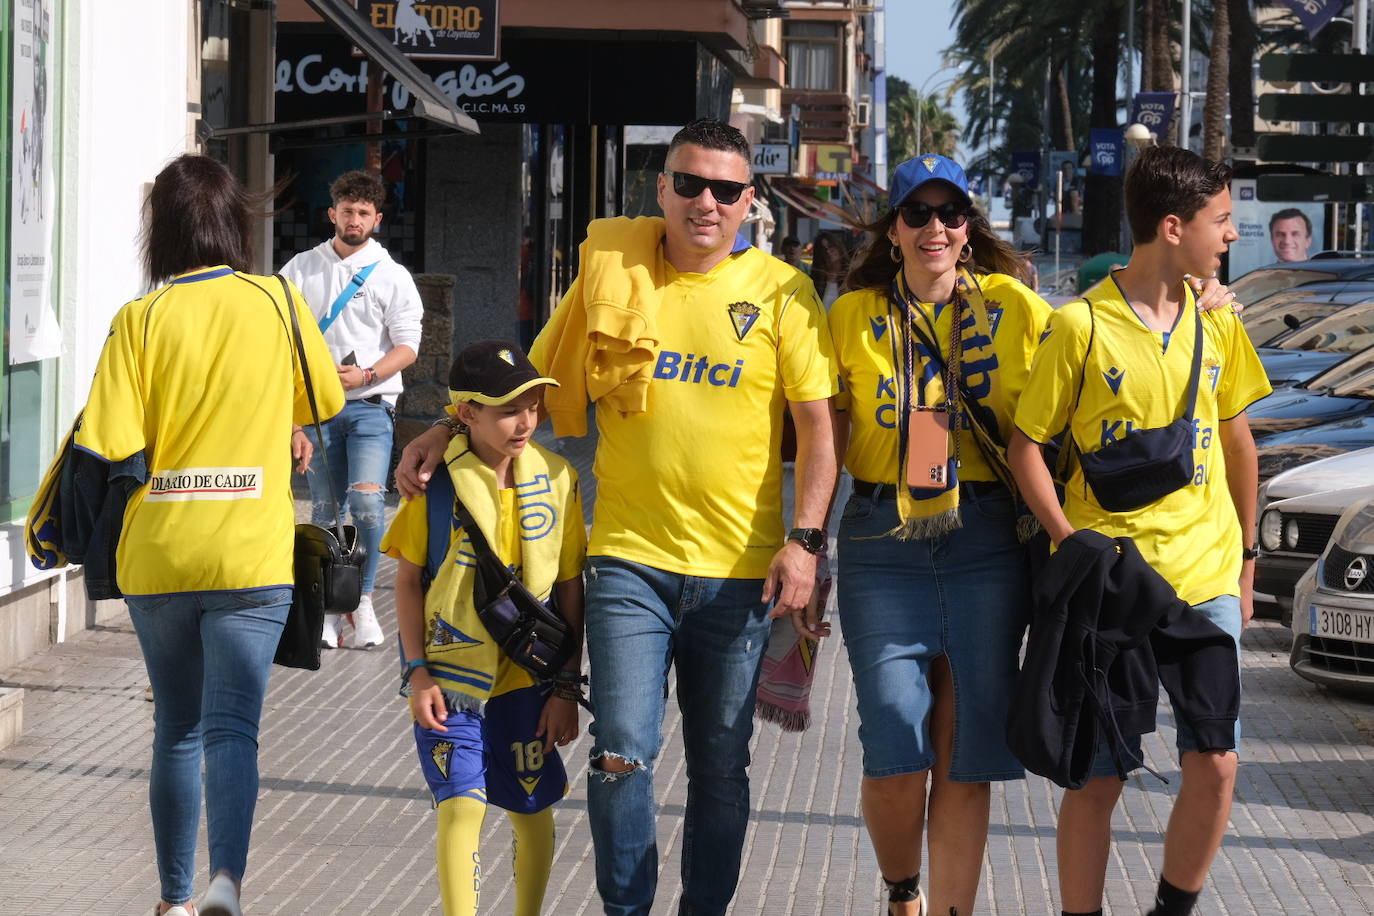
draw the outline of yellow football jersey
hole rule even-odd
[[[886,291],[857,290],[838,299],[828,315],[842,383],[836,406],[848,412],[851,430],[844,465],[856,479],[878,483],[896,483],[899,470],[897,414],[900,394],[894,362],[891,320],[900,312],[890,308]],[[1013,278],[997,273],[977,277],[987,311],[991,340],[982,337],[970,321],[963,323],[963,374],[972,393],[996,414],[1005,442],[1010,436],[1016,402],[1025,384],[1037,340],[1051,308],[1040,296]],[[966,418],[960,433],[960,480],[991,481],[999,479],[981,453]],[[932,324],[938,341],[947,350],[953,308],[921,302],[925,334]]]
[[[144,449],[152,479],[129,500],[117,553],[118,585],[127,596],[292,585],[294,510],[291,493],[291,427],[312,422],[281,286],[276,278],[242,274],[219,266],[190,273],[120,308],[101,354],[75,445],[113,462]],[[302,295],[292,290],[321,421],[342,409],[344,397],[335,366]]]
[[[1033,440],[1046,443],[1072,421],[1072,434],[1082,452],[1094,452],[1138,430],[1166,426],[1182,415],[1195,345],[1195,307],[1191,290],[1166,345],[1165,334],[1148,329],[1125,300],[1114,280],[1110,279],[1089,291],[1093,312],[1082,299],[1065,305],[1051,314],[1016,413],[1016,425]],[[1192,484],[1135,511],[1114,513],[1101,507],[1076,465],[1067,486],[1064,510],[1070,524],[1112,536],[1130,536],[1153,567],[1192,605],[1223,595],[1237,595],[1243,537],[1228,487],[1218,422],[1236,417],[1271,390],[1261,364],[1236,314],[1227,309],[1203,313],[1204,347],[1195,413]]]
[[[427,498],[423,493],[415,498],[403,501],[386,532],[380,547],[382,553],[397,559],[403,559],[422,568],[426,565],[428,550],[428,521]],[[561,582],[581,577],[585,555],[586,535],[578,486],[570,489],[568,501],[560,510],[562,537],[556,582]],[[514,488],[502,488],[497,491],[500,499],[500,543],[495,548],[500,559],[511,567],[517,577],[521,575],[522,554],[520,517],[525,514],[544,519],[545,508],[533,502],[522,511]],[[533,677],[501,653],[492,692],[493,696],[534,684]],[[451,533],[447,551],[452,552],[456,545]],[[439,574],[444,575],[449,563],[445,563]]]
[[[596,415],[600,437],[594,465],[598,490],[588,553],[616,557],[675,573],[711,577],[762,578],[784,538],[781,504],[782,462],[780,448],[785,401],[819,401],[835,394],[835,369],[824,309],[806,275],[753,247],[730,256],[706,274],[667,272],[667,283],[655,320],[660,347],[649,388],[647,411],[626,414],[597,402]],[[537,341],[530,355],[536,366],[546,369],[544,350]]]

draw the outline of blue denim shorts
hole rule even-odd
[[[1023,778],[1023,767],[1006,745],[1005,732],[1007,710],[1017,676],[1019,652],[1029,617],[1029,584],[1025,550],[1016,537],[1016,511],[1009,492],[1000,487],[981,495],[961,496],[962,527],[940,537],[903,541],[889,533],[899,524],[895,499],[855,495],[846,502],[839,528],[837,589],[840,622],[857,692],[864,776],[884,777],[928,770],[936,760],[928,724],[933,702],[928,679],[931,663],[945,654],[953,676],[955,724],[950,779],[965,783]]]
[[[1238,661],[1240,660],[1241,618],[1239,597],[1224,595],[1192,606],[1196,610],[1232,637],[1236,642]],[[1195,733],[1188,722],[1178,715],[1177,707],[1173,708],[1176,730],[1176,744],[1179,755],[1199,749]],[[1091,778],[1118,775],[1109,747],[1104,743],[1098,747],[1090,772]],[[1127,756],[1141,759],[1142,742],[1139,736],[1126,739],[1124,746],[1128,752]],[[1241,737],[1241,721],[1237,718],[1235,729],[1235,753],[1239,753]]]

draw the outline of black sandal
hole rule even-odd
[[[888,900],[887,915],[891,916],[891,903],[920,900],[919,916],[925,916],[925,901],[919,885],[920,877],[919,871],[917,874],[904,880],[896,882],[890,881],[884,877],[882,879],[887,888]]]

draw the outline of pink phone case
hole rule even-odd
[[[946,489],[949,484],[949,414],[943,410],[913,409],[910,414],[907,463],[907,486],[925,489]]]

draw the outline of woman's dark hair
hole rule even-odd
[[[252,268],[254,223],[267,215],[265,205],[271,197],[249,193],[225,166],[204,155],[185,154],[170,162],[157,176],[144,206],[142,241],[144,270],[149,283],[154,286],[194,268],[223,264],[241,272]]]
[[[1186,222],[1194,217],[1214,197],[1229,186],[1233,173],[1229,165],[1208,160],[1180,147],[1152,147],[1142,151],[1127,172],[1124,184],[1126,213],[1134,244],[1145,244],[1155,240],[1160,222],[1172,214]]]
[[[892,244],[887,235],[898,217],[895,207],[874,222],[864,227],[869,234],[869,239],[854,258],[845,283],[846,290],[867,289],[887,290],[901,265],[891,257]],[[968,209],[968,244],[971,249],[971,257],[964,264],[971,272],[980,274],[1001,273],[1026,282],[1026,270],[1021,256],[1013,246],[999,237],[993,230],[985,215],[976,206]]]

